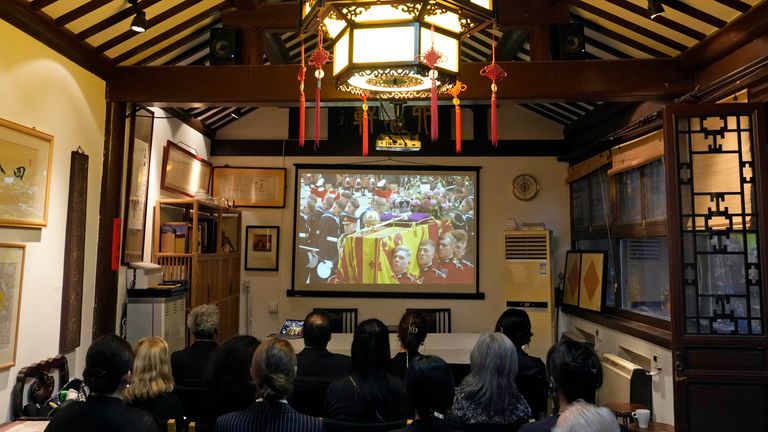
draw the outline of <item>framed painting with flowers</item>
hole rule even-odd
[[[293,283],[287,295],[306,296],[440,298],[484,298],[478,287],[478,215],[479,167],[423,166],[402,165],[392,166],[318,165],[296,164],[295,188]]]

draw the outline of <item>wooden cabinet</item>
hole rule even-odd
[[[216,304],[220,309],[219,339],[224,340],[239,332],[239,308],[241,255],[240,250],[241,215],[240,211],[192,199],[161,199],[156,202],[153,233],[152,261],[163,266],[164,280],[169,281],[181,280],[187,282],[190,289],[187,296],[187,311],[202,304]]]

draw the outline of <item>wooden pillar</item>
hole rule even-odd
[[[121,195],[121,183],[123,172],[123,165],[125,142],[126,102],[108,102],[107,107],[108,115],[103,153],[102,175],[98,229],[98,244],[96,258],[96,274],[93,325],[92,335],[94,339],[105,334],[114,334],[116,329],[118,271],[112,270],[113,227],[114,220],[120,217]]]

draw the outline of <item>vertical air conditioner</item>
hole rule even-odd
[[[505,238],[505,297],[507,306],[525,310],[531,319],[533,336],[527,352],[531,355],[544,359],[549,348],[554,342],[554,312],[551,260],[551,232],[546,230],[506,230],[504,234]]]
[[[131,344],[135,344],[140,338],[148,336],[161,336],[168,344],[170,352],[181,350],[185,347],[185,334],[186,330],[185,319],[185,293],[165,297],[128,297],[127,314],[126,337]]]

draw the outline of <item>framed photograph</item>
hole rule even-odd
[[[212,193],[213,197],[220,197],[232,202],[234,207],[266,207],[283,208],[285,204],[285,184],[286,170],[282,168],[258,168],[236,167],[214,167]]]
[[[258,271],[274,271],[278,270],[279,226],[246,226],[246,233],[245,258],[245,270]]]
[[[144,246],[149,170],[151,154],[154,113],[146,108],[139,108],[132,113],[130,121],[127,178],[123,239],[122,264],[144,261]]]
[[[566,266],[563,293],[563,298],[562,302],[567,305],[578,306],[579,300],[579,292],[581,275],[580,271],[581,259],[581,252],[575,251],[567,251],[566,256]]]
[[[583,252],[581,254],[579,297],[579,308],[601,312],[603,303],[604,267],[605,252]]]
[[[0,226],[42,227],[47,226],[48,206],[50,191],[50,182],[53,153],[53,136],[0,118]]]
[[[18,318],[22,288],[22,283],[24,268],[25,246],[21,244],[0,243],[0,300],[0,348],[0,370],[12,368],[15,364],[18,330]]]
[[[469,299],[483,299],[478,280],[480,265],[478,220],[480,171],[479,167],[419,165],[334,165],[296,164],[294,218],[292,288],[287,292],[288,296]]]
[[[172,141],[168,140],[164,149],[161,189],[174,192],[193,198],[199,190],[208,193],[211,178],[212,164],[187,150]]]

